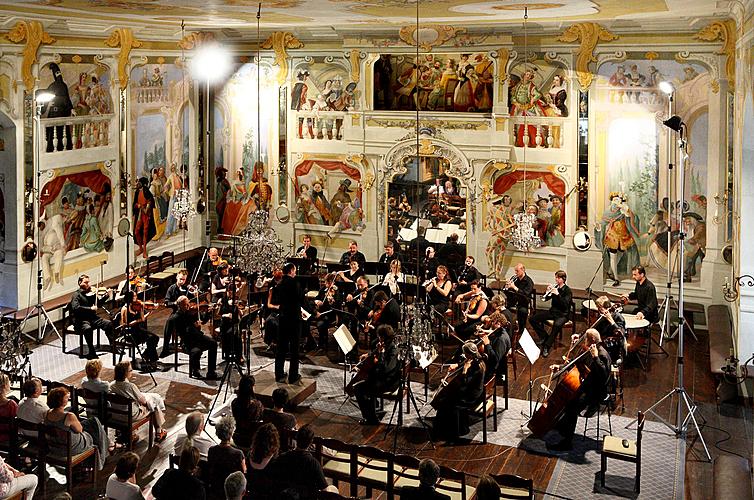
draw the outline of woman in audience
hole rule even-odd
[[[144,497],[136,479],[136,473],[139,463],[139,459],[138,455],[132,452],[127,452],[119,458],[113,474],[109,477],[106,488],[106,495],[108,499],[115,500],[144,500]]]
[[[501,488],[493,478],[487,475],[481,477],[476,490],[476,496],[477,500],[499,500],[501,497]]]
[[[14,417],[17,415],[18,405],[15,400],[8,399],[7,395],[10,393],[10,378],[5,374],[0,372],[0,417]],[[9,442],[9,428],[7,424],[0,424],[0,442]]]
[[[218,497],[222,497],[225,480],[230,473],[237,471],[246,472],[246,465],[244,455],[242,451],[232,446],[230,442],[235,430],[235,419],[231,416],[223,416],[215,426],[216,435],[220,440],[220,444],[211,447],[208,451],[207,457],[210,487],[213,493]]]
[[[257,430],[254,436],[251,449],[248,456],[247,482],[249,486],[249,490],[252,490],[254,485],[259,483],[260,478],[264,478],[264,473],[261,472],[278,453],[280,447],[279,436],[277,429],[273,424],[267,423],[260,426]]]
[[[99,378],[102,367],[102,362],[98,359],[87,360],[85,368],[86,377],[82,379],[81,386],[83,388],[95,392],[107,392],[109,389],[109,383],[104,381]]]
[[[185,424],[186,434],[178,437],[176,443],[174,451],[176,455],[181,455],[184,448],[192,446],[198,449],[202,460],[206,460],[209,448],[215,445],[214,441],[203,434],[204,428],[204,415],[199,411],[190,413],[187,417]]]
[[[25,381],[22,386],[22,390],[24,397],[18,405],[17,418],[32,423],[38,424],[43,422],[46,414],[49,410],[48,406],[38,398],[42,392],[42,385],[40,379],[34,377]],[[20,430],[25,435],[36,437],[36,431],[28,431]]]
[[[203,483],[196,477],[200,457],[199,450],[192,446],[187,446],[181,451],[178,469],[168,468],[156,483],[152,489],[152,495],[158,500],[171,500],[175,499],[188,500],[205,500],[206,496]]]
[[[261,420],[263,410],[263,406],[260,401],[256,399],[254,391],[255,380],[252,374],[241,376],[237,392],[237,396],[231,404],[232,413],[236,423],[236,428],[233,437],[234,444],[238,447],[248,449],[251,445],[252,438]]]
[[[38,479],[36,475],[32,474],[27,475],[15,469],[11,466],[5,463],[2,457],[0,457],[0,498],[8,498],[19,492],[24,492],[23,500],[32,500],[38,483]]]
[[[75,455],[79,454],[94,446],[98,451],[98,470],[102,469],[108,454],[108,444],[107,435],[97,417],[84,418],[80,421],[75,414],[64,410],[70,399],[69,391],[64,387],[58,387],[50,391],[47,397],[47,403],[50,409],[45,417],[44,424],[70,433],[70,454]]]
[[[133,374],[130,361],[122,361],[115,366],[115,380],[110,386],[111,393],[126,397],[134,401],[138,402],[138,405],[132,405],[133,416],[135,420],[145,417],[150,412],[154,414],[155,424],[155,439],[158,443],[165,439],[167,433],[162,427],[165,420],[164,414],[165,406],[163,398],[159,394],[153,393],[142,393],[138,387],[128,379]]]

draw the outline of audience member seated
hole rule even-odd
[[[221,418],[215,426],[216,435],[220,440],[220,444],[213,446],[208,450],[207,459],[207,464],[209,485],[211,490],[218,498],[222,497],[225,481],[229,474],[237,471],[246,472],[246,467],[244,453],[240,450],[232,446],[230,442],[235,430],[236,422],[234,418],[228,415]]]
[[[49,409],[47,405],[38,398],[42,393],[42,385],[40,379],[34,377],[25,381],[22,387],[23,398],[18,406],[16,417],[19,419],[36,424],[42,423]],[[22,430],[21,432],[25,435],[36,437],[36,431],[28,431]]]
[[[178,469],[170,468],[165,471],[152,488],[152,494],[155,499],[160,500],[172,500],[176,499],[187,500],[205,500],[206,496],[203,483],[196,477],[200,456],[200,451],[195,447],[190,445],[183,448],[180,456]]]
[[[17,415],[18,406],[17,402],[7,397],[10,392],[10,378],[5,374],[0,372],[0,417],[13,417]],[[0,424],[0,442],[9,442],[9,427],[5,424]]]
[[[481,477],[476,490],[476,500],[499,500],[501,497],[501,491],[500,487],[492,477],[486,475]]]
[[[174,450],[175,454],[181,456],[183,448],[193,446],[199,450],[201,459],[206,460],[209,448],[216,445],[211,439],[203,434],[204,428],[204,415],[200,412],[196,411],[188,415],[186,419],[185,426],[186,434],[178,436]]]
[[[100,379],[100,375],[102,368],[102,362],[98,359],[87,360],[85,368],[86,377],[81,380],[81,388],[89,390],[93,392],[109,392],[109,383]]]
[[[150,413],[154,413],[155,425],[155,439],[158,443],[165,439],[167,433],[162,427],[165,421],[164,413],[165,407],[164,400],[159,394],[147,392],[143,394],[138,387],[128,379],[133,373],[130,361],[122,361],[115,366],[115,381],[110,384],[110,391],[114,394],[126,397],[138,403],[132,406],[132,411],[134,420],[141,419]]]
[[[247,482],[244,473],[239,471],[237,471],[228,475],[224,484],[225,500],[242,500],[246,492],[246,486]]]
[[[403,500],[450,500],[450,496],[440,493],[435,490],[436,484],[440,476],[440,468],[432,459],[423,459],[419,465],[418,474],[420,483],[419,486],[405,486],[400,489],[400,498]]]
[[[144,496],[136,480],[136,473],[139,463],[139,456],[132,452],[127,452],[119,458],[114,471],[107,481],[106,492],[107,498],[111,500],[144,500]]]
[[[296,449],[284,453],[273,460],[268,467],[268,477],[274,480],[279,485],[281,490],[286,489],[295,489],[299,494],[300,498],[311,497],[313,492],[329,488],[321,464],[309,450],[314,438],[314,431],[310,425],[305,425],[296,434]],[[330,490],[337,493],[336,488]]]
[[[32,500],[38,484],[38,479],[36,475],[32,474],[27,475],[15,469],[6,463],[2,457],[0,457],[0,498],[8,498],[20,492],[24,492],[24,499]]]
[[[265,408],[262,417],[263,422],[268,423],[272,423],[276,428],[280,436],[284,431],[295,429],[297,424],[295,416],[284,411],[284,407],[288,403],[289,397],[288,391],[283,388],[277,388],[272,392],[273,408],[271,409]]]
[[[265,423],[258,428],[254,436],[248,456],[247,481],[250,486],[255,484],[255,480],[265,476],[260,476],[260,471],[264,470],[270,462],[278,453],[280,446],[279,434],[275,426],[269,423]]]
[[[254,391],[255,379],[251,374],[241,376],[237,391],[237,395],[231,404],[232,414],[236,421],[236,428],[233,437],[234,444],[239,447],[248,449],[251,445],[252,438],[257,427],[262,418],[263,406],[260,401],[256,399]]]
[[[45,424],[62,430],[71,434],[70,445],[70,455],[77,455],[94,446],[98,449],[98,470],[102,469],[108,454],[108,441],[107,434],[97,417],[79,419],[74,413],[64,411],[70,399],[69,391],[64,387],[59,387],[51,390],[47,397],[47,404],[50,409],[43,420]],[[53,451],[56,443],[52,443]]]

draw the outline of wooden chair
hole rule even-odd
[[[392,455],[375,447],[367,446],[357,446],[356,449],[357,484],[366,487],[366,497],[372,498],[372,489],[388,492],[392,492],[393,475],[392,472]]]
[[[322,446],[332,451],[332,454],[322,455],[322,459],[323,469],[325,476],[331,478],[337,488],[339,481],[348,482],[350,486],[349,494],[352,496],[357,496],[357,484],[356,479],[358,471],[356,463],[356,447],[335,439],[326,438],[322,440]]]
[[[637,419],[637,435],[636,440],[626,440],[628,447],[623,446],[623,439],[611,436],[604,436],[602,451],[600,478],[601,486],[605,487],[605,479],[607,468],[607,458],[630,462],[636,464],[636,474],[634,492],[638,494],[640,490],[641,460],[641,446],[642,434],[645,421],[645,416],[643,412],[638,412]]]
[[[35,423],[20,419],[16,419],[16,425],[18,433],[18,446],[16,450],[20,462],[22,458],[27,458],[31,460],[32,464],[36,464],[38,479],[38,484],[41,491],[44,491],[44,474],[45,472],[43,462],[41,458],[42,452],[41,440],[39,436],[40,428],[41,424]]]
[[[83,452],[76,455],[71,455],[71,432],[59,428],[44,424],[39,424],[40,440],[41,451],[40,458],[41,464],[47,464],[65,469],[67,493],[71,493],[73,485],[72,482],[72,473],[74,468],[85,464],[91,460],[92,478],[93,488],[97,483],[98,450],[94,445]]]
[[[69,406],[68,410],[78,415],[79,411],[77,397],[77,390],[75,386],[57,381],[51,381],[42,379],[40,380],[43,390],[43,395],[49,394],[50,390],[60,387],[66,388],[70,395],[69,402]]]
[[[471,415],[482,419],[483,437],[483,443],[487,444],[487,421],[489,416],[493,415],[493,429],[497,432],[497,415],[496,392],[496,377],[493,376],[490,380],[485,383],[484,390],[484,398],[473,411]]]
[[[517,475],[507,474],[492,475],[492,477],[501,488],[501,498],[506,499],[534,499],[533,480],[524,478]]]
[[[419,474],[419,470],[420,459],[413,456],[405,455],[394,455],[392,462],[392,472],[394,480],[393,485],[393,491],[388,493],[388,500],[391,500],[395,493],[400,494],[401,488],[405,486],[416,487],[420,485]]]
[[[60,330],[62,341],[62,350],[64,355],[69,353],[66,349],[66,339],[68,335],[78,335],[79,339],[79,357],[84,358],[84,340],[83,331],[79,330],[76,330],[70,305],[70,303],[63,308],[63,325]],[[99,330],[97,330],[98,342],[99,344]]]
[[[137,430],[144,425],[149,424],[149,448],[152,448],[155,431],[155,425],[154,414],[151,412],[142,417],[135,419],[133,415],[133,407],[139,403],[130,398],[112,393],[104,393],[105,403],[105,411],[106,417],[103,423],[107,427],[121,431],[127,440],[127,449],[131,451],[133,443],[133,432]]]
[[[105,409],[106,405],[104,392],[97,392],[82,388],[76,390],[77,405],[81,412],[84,413],[87,418],[97,417],[102,422],[106,421]]]
[[[18,440],[17,420],[15,416],[0,416],[0,428],[4,429],[9,439],[0,441],[0,451],[5,452],[8,456],[11,459],[17,456]]]
[[[496,384],[496,390],[498,386],[502,386],[503,390],[504,402],[504,410],[508,410],[509,406],[509,385],[508,368],[511,356],[513,359],[513,366],[515,366],[515,351],[512,347],[508,354],[506,355],[508,359],[503,370],[499,367],[495,374]]]
[[[465,500],[474,498],[476,489],[466,484],[466,478],[465,473],[457,471],[444,465],[439,465],[440,469],[440,479],[436,485],[436,491],[450,496],[452,500]]]

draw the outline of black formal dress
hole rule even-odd
[[[85,292],[80,288],[73,293],[69,306],[74,319],[74,326],[76,331],[83,333],[86,342],[89,350],[87,357],[91,359],[97,357],[95,348],[93,344],[93,330],[98,329],[103,330],[112,345],[113,341],[113,323],[109,320],[100,318],[92,307],[95,303],[95,292]]]
[[[146,348],[143,353],[144,360],[151,362],[157,361],[158,357],[156,348],[159,342],[159,337],[148,331],[146,322],[137,322],[141,317],[141,312],[135,312],[127,307],[126,312],[126,321],[129,326],[125,330],[124,335],[130,338],[134,344],[140,345],[146,342]],[[123,318],[120,314],[118,318]]]
[[[520,279],[515,275],[512,282],[519,290],[507,289],[505,291],[507,302],[507,307],[515,313],[518,327],[518,333],[521,334],[526,326],[529,313],[529,309],[534,286],[533,280],[527,275]]]
[[[290,352],[290,363],[288,377],[289,382],[297,381],[300,377],[299,372],[299,355],[301,328],[301,310],[304,303],[303,291],[296,280],[292,276],[285,275],[277,287],[280,301],[280,325],[275,360],[275,373],[276,379],[282,379],[285,375],[284,368],[286,356]]]
[[[556,338],[559,336],[563,326],[569,319],[572,301],[572,292],[568,286],[565,284],[558,289],[558,294],[552,294],[544,300],[551,301],[551,309],[538,312],[531,317],[530,322],[537,335],[542,341],[542,347],[549,350],[552,346]],[[545,322],[552,319],[553,325],[548,336],[545,328]]]
[[[392,343],[385,347],[383,352],[377,352],[377,362],[364,382],[355,386],[354,391],[363,417],[365,421],[371,424],[378,423],[375,406],[375,400],[376,396],[388,392],[392,392],[396,390],[400,384],[401,380],[401,368],[397,349],[395,345]],[[376,351],[376,342],[373,347]]]
[[[467,314],[477,316],[476,318],[465,317],[464,320],[454,325],[454,330],[457,336],[464,340],[468,339],[475,332],[477,325],[481,322],[481,317],[484,313],[489,303],[480,291],[479,295],[471,297],[467,310]]]

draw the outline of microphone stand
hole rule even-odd
[[[593,291],[592,286],[595,279],[598,273],[602,267],[604,263],[604,256],[602,253],[598,267],[595,270],[587,288],[586,289],[588,301],[592,299]],[[587,323],[592,323],[591,316],[592,318],[592,308],[587,307]]]

